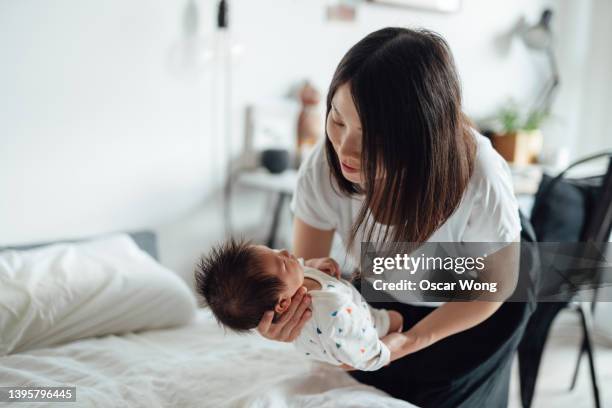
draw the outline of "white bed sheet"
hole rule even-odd
[[[42,349],[0,357],[0,386],[38,385],[43,386],[73,385],[77,387],[77,403],[53,404],[53,407],[210,407],[375,407],[413,407],[413,405],[390,397],[378,390],[358,383],[340,369],[311,362],[296,352],[291,345],[266,340],[256,335],[244,336],[223,333],[207,310],[200,310],[193,323],[179,328],[81,340],[55,347]]]

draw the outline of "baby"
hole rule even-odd
[[[302,286],[306,287],[311,298],[312,315],[294,342],[296,348],[311,358],[335,365],[345,364],[359,370],[374,371],[386,365],[390,362],[390,349],[380,337],[402,330],[403,318],[398,312],[371,308],[352,284],[345,280],[334,278],[332,274],[339,274],[336,263],[328,257],[309,261],[307,265],[314,265],[326,269],[326,273],[308,266],[285,250],[277,251],[264,246],[230,240],[212,250],[208,257],[203,257],[195,272],[196,289],[221,324],[235,331],[242,332],[255,328],[267,311],[274,310],[277,317],[289,308],[293,296]]]

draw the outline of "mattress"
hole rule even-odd
[[[392,398],[381,391],[357,382],[341,369],[310,361],[295,351],[292,345],[266,340],[256,334],[242,335],[227,333],[219,327],[207,309],[200,309],[192,323],[178,328],[85,339],[57,346],[0,357],[0,386],[23,386],[28,385],[51,386],[69,385],[76,386],[76,403],[54,403],[53,407],[213,407],[392,407],[413,407],[408,403]]]

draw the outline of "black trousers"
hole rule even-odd
[[[404,357],[377,371],[369,372],[352,370],[351,375],[359,381],[383,390],[394,397],[408,401],[423,408],[478,407],[494,408],[507,406],[512,359],[520,341],[533,306],[527,303],[505,303],[491,317],[476,327],[449,337],[438,342],[427,348]],[[404,330],[408,329],[434,310],[433,308],[409,305],[396,302],[372,303],[373,307],[399,311],[404,316]]]

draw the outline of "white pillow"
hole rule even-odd
[[[0,355],[53,345],[87,337],[177,326],[189,322],[195,314],[196,303],[191,291],[181,278],[161,265],[139,248],[128,235],[115,235],[93,241],[75,244],[58,244],[27,251],[0,251]]]

